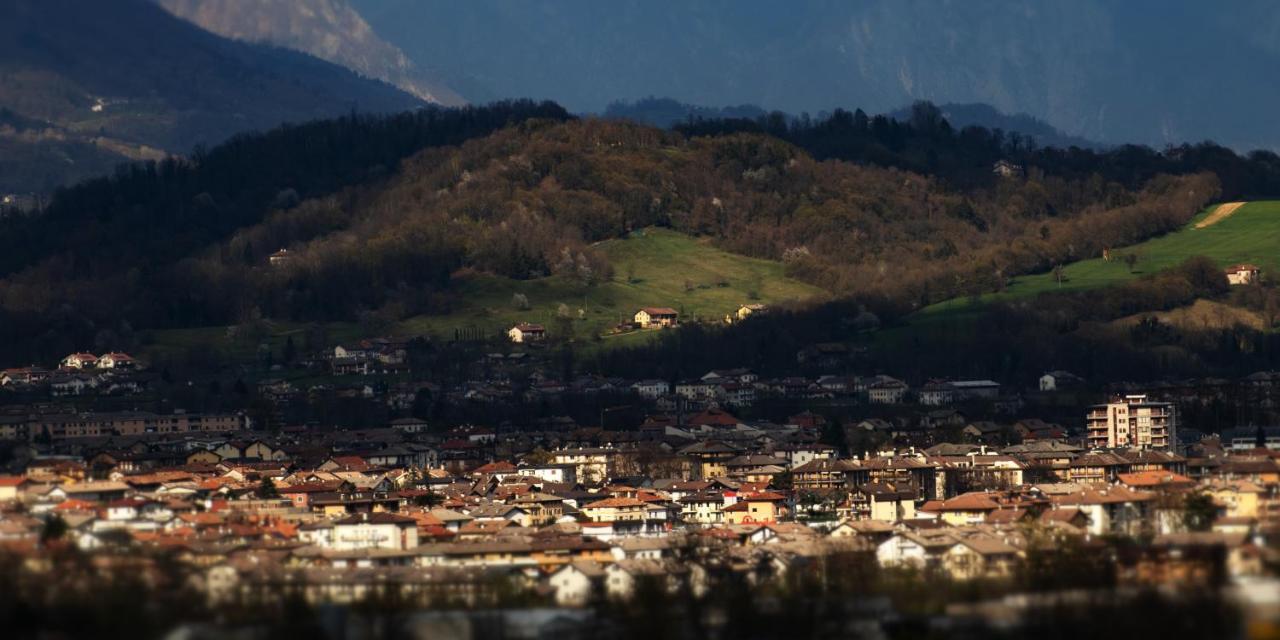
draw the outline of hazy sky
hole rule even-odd
[[[351,0],[378,32],[473,101],[513,96],[552,98],[577,111],[600,111],[609,101],[657,95],[705,105],[752,103],[793,112],[827,110],[839,105],[883,112],[922,98],[940,102],[986,102],[1008,112],[1027,112],[1071,133],[1109,142],[1134,140],[1151,143],[1212,138],[1237,147],[1276,147],[1280,137],[1272,105],[1280,104],[1280,4],[1263,0],[1217,3],[1176,0],[1074,0],[1070,2],[1021,0],[922,1],[912,0],[806,0],[779,2],[760,0],[565,0],[553,2],[515,2],[507,0]]]

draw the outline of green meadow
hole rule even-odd
[[[447,313],[410,317],[379,333],[386,335],[428,335],[449,340],[460,330],[495,336],[519,322],[544,324],[550,333],[571,331],[574,340],[592,348],[631,345],[656,337],[656,331],[609,335],[612,326],[631,319],[638,308],[649,306],[671,307],[679,311],[682,319],[719,320],[745,303],[775,304],[824,296],[823,290],[787,277],[780,262],[742,256],[717,249],[706,241],[666,229],[650,228],[598,244],[615,271],[611,279],[588,286],[576,280],[559,276],[519,281],[487,274],[460,275],[454,281],[455,304]],[[174,356],[194,347],[216,349],[236,360],[251,359],[263,343],[279,352],[290,335],[301,349],[305,325],[269,321],[267,334],[250,340],[232,338],[225,327],[156,331],[150,349],[155,353]],[[353,323],[331,323],[325,326],[330,342],[353,340],[367,333]],[[527,309],[517,302],[516,293],[527,299]]]
[[[1172,267],[1192,256],[1207,256],[1225,267],[1236,263],[1253,263],[1272,275],[1280,266],[1280,201],[1259,201],[1246,203],[1231,215],[1208,227],[1196,228],[1196,224],[1212,213],[1216,207],[1208,208],[1180,230],[1131,246],[1113,250],[1111,261],[1095,258],[1064,265],[1062,282],[1058,282],[1052,273],[1019,276],[1012,281],[1005,291],[974,298],[957,298],[929,306],[916,315],[923,317],[939,314],[963,314],[976,311],[990,302],[1032,297],[1045,292],[1093,289],[1122,283]],[[1139,257],[1131,269],[1123,258],[1131,252]]]

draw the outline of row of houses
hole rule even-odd
[[[160,414],[148,412],[112,412],[40,413],[0,415],[0,440],[29,441],[43,439],[51,442],[112,436],[132,436],[152,434],[225,433],[246,430],[252,425],[245,413],[212,414],[179,412]]]

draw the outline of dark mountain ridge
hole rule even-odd
[[[0,190],[39,190],[109,171],[114,162],[186,153],[198,145],[212,146],[238,132],[336,116],[353,111],[390,112],[421,107],[423,102],[389,85],[361,77],[341,67],[293,51],[227,40],[172,16],[148,0],[80,3],[74,0],[13,0],[0,5],[0,107],[30,122],[44,123],[39,136],[0,129],[0,143],[6,153],[0,168]],[[85,155],[85,149],[101,150],[103,157]]]

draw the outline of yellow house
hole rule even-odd
[[[912,519],[916,517],[915,501],[916,493],[915,487],[909,483],[901,485],[885,481],[876,481],[859,486],[850,498],[853,515],[859,519],[867,519],[888,522],[898,522],[905,519]]]
[[[644,519],[647,509],[646,503],[637,499],[622,497],[613,497],[590,503],[582,507],[582,513],[595,522],[640,521]]]
[[[984,522],[988,514],[999,509],[1000,505],[989,495],[983,492],[969,492],[944,501],[929,501],[918,511],[922,513],[932,515],[952,526],[961,526],[977,524]]]
[[[1218,484],[1211,484],[1205,492],[1219,505],[1225,508],[1224,516],[1231,517],[1258,518],[1259,512],[1260,495],[1264,492],[1262,487],[1255,483],[1247,480],[1239,480]]]
[[[0,502],[16,500],[18,496],[30,482],[28,478],[21,476],[2,476],[0,479]]]
[[[726,322],[740,322],[755,313],[761,313],[767,310],[766,305],[757,303],[741,305],[735,312],[726,317]]]
[[[199,451],[191,452],[187,457],[187,461],[188,465],[214,465],[224,460],[220,455],[205,449],[205,451]]]
[[[678,313],[675,309],[663,307],[647,307],[639,310],[634,316],[634,322],[642,328],[663,328],[672,327],[676,325],[678,321]]]
[[[740,496],[738,502],[723,509],[726,520],[731,524],[770,524],[778,522],[786,498],[779,494],[771,492],[760,492]]]

